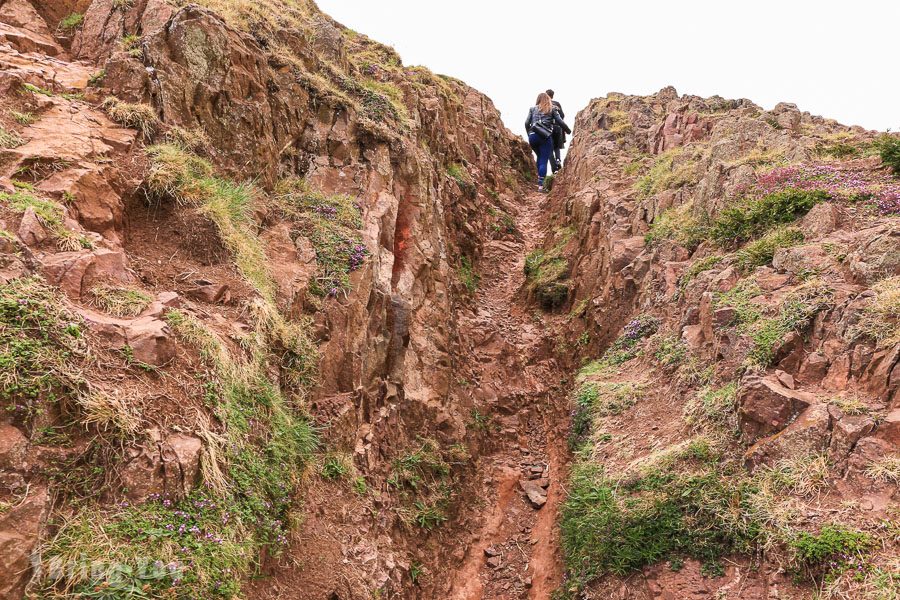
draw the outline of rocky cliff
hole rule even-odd
[[[577,597],[807,597],[811,583],[826,597],[888,598],[897,591],[898,352],[897,321],[899,181],[878,149],[897,145],[895,139],[843,126],[782,103],[768,112],[748,101],[680,96],[669,87],[648,98],[612,94],[594,101],[577,116],[575,141],[551,195],[556,225],[535,255],[532,287],[571,313],[576,341],[589,349],[572,393],[573,422],[570,443],[576,456],[561,524],[571,594]]]
[[[0,378],[0,598],[527,598],[572,597],[672,598],[896,597],[897,580],[898,194],[895,139],[813,117],[785,103],[768,112],[748,101],[680,96],[670,87],[649,98],[610,94],[580,112],[570,156],[549,197],[526,191],[532,168],[526,144],[506,130],[489,99],[456,80],[403,64],[394,51],[334,22],[308,0],[174,2],[165,0],[7,0],[0,5]]]

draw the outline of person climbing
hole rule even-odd
[[[562,128],[555,124],[553,131],[554,146],[551,161],[552,172],[555,174],[560,170],[562,166],[561,151],[564,147],[566,142],[566,133]],[[554,99],[555,91],[549,88],[546,92],[551,99],[553,105],[556,109],[563,120],[566,118],[562,107],[560,103]]]
[[[538,174],[538,183],[539,191],[546,191],[544,187],[544,181],[547,174],[547,164],[553,155],[553,129],[557,125],[565,131],[571,133],[571,131],[565,123],[553,105],[550,96],[546,93],[542,93],[537,97],[536,105],[531,108],[525,123],[529,144],[537,156],[536,163]]]

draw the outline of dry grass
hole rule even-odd
[[[859,321],[854,330],[859,335],[863,335],[875,339],[880,347],[887,348],[900,343],[900,276],[895,276],[878,281],[872,288],[876,295],[869,304],[864,307]]]
[[[150,139],[158,126],[159,122],[155,111],[150,105],[138,103],[128,103],[111,96],[105,99],[102,106],[112,120],[121,125],[138,130],[145,139]]]
[[[896,485],[900,485],[900,456],[888,456],[872,462],[866,469],[866,475],[875,480],[887,483],[892,483]]]
[[[0,125],[0,149],[11,149],[22,145],[24,141],[16,132],[7,130]]]
[[[135,404],[135,398],[123,397],[119,391],[108,392],[93,388],[90,392],[79,395],[77,402],[82,411],[81,421],[85,424],[96,426],[99,431],[112,431],[128,435],[137,433],[141,423],[141,416]]]
[[[152,300],[151,295],[139,290],[102,285],[91,290],[95,305],[105,312],[117,317],[135,317],[145,310]]]

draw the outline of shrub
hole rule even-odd
[[[712,269],[723,261],[723,257],[718,255],[711,255],[694,261],[686,271],[681,276],[678,283],[680,291],[682,294],[692,280],[702,273]]]
[[[792,552],[794,561],[797,568],[807,573],[816,582],[833,571],[839,571],[851,560],[868,552],[873,547],[873,542],[867,533],[851,530],[841,525],[831,525],[824,526],[818,534],[799,532],[789,543],[789,547]]]
[[[350,461],[347,457],[331,455],[324,460],[320,469],[321,476],[327,480],[334,480],[346,477],[351,472]]]
[[[567,280],[569,272],[568,260],[561,255],[562,243],[549,252],[539,249],[532,252],[526,256],[524,270],[531,292],[544,310],[552,310],[561,306],[567,301],[570,291],[570,285]]]
[[[819,190],[786,189],[756,199],[746,200],[723,210],[712,225],[710,233],[713,240],[723,247],[734,246],[761,235],[774,226],[789,223],[804,215],[817,203],[827,201],[830,197],[826,192]]]
[[[61,20],[59,24],[59,30],[70,33],[81,27],[84,21],[84,14],[75,12],[68,15]]]
[[[800,229],[795,227],[785,227],[773,230],[757,240],[751,242],[737,252],[735,259],[736,264],[742,271],[747,272],[759,266],[770,265],[778,249],[790,247],[804,242],[804,235]]]
[[[111,96],[105,99],[102,106],[112,120],[121,125],[138,130],[145,139],[150,139],[158,125],[158,119],[155,111],[150,105],[139,103],[128,103]]]
[[[757,366],[768,367],[775,357],[776,346],[791,332],[803,330],[810,323],[817,313],[830,307],[834,293],[826,286],[813,282],[802,287],[788,296],[779,308],[779,314],[775,317],[756,321],[749,330],[753,346],[748,356],[749,363]]]
[[[875,146],[878,151],[883,163],[890,168],[895,176],[900,177],[900,138],[885,134],[878,138],[875,143]]]
[[[622,335],[617,338],[606,351],[599,361],[602,366],[617,366],[637,356],[637,348],[640,342],[656,332],[659,326],[659,319],[649,315],[640,315],[625,325]]]
[[[66,228],[65,223],[65,210],[62,205],[52,200],[36,196],[28,190],[33,189],[30,185],[20,184],[21,189],[11,193],[0,192],[0,202],[8,204],[13,211],[24,212],[29,209],[33,210],[39,221],[56,239],[57,248],[64,251],[73,251],[85,248],[91,248],[92,244],[89,239]]]
[[[35,122],[35,115],[30,112],[25,112],[11,111],[10,113],[14,120],[21,125],[29,126]]]
[[[461,282],[469,294],[474,294],[478,287],[480,280],[480,275],[475,270],[469,258],[464,256],[460,261],[460,265],[458,268],[458,275]]]
[[[683,411],[683,415],[687,423],[697,429],[723,430],[734,436],[738,431],[737,408],[737,385],[734,381],[720,387],[707,386],[697,391],[695,395],[686,402]]]

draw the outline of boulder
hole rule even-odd
[[[110,185],[101,167],[89,166],[84,168],[70,169],[56,173],[41,183],[38,187],[41,191],[58,196],[68,194],[72,199],[68,205],[80,224],[86,229],[100,234],[114,243],[119,244],[124,222],[124,204],[119,196]]]
[[[185,291],[185,295],[193,299],[210,304],[226,304],[231,300],[230,289],[228,285],[204,280],[196,280],[193,287]]]
[[[152,317],[139,317],[128,324],[125,329],[127,344],[132,350],[135,360],[148,365],[159,366],[167,364],[175,357],[176,349],[176,343],[171,330],[165,321]]]
[[[48,238],[48,233],[38,218],[33,208],[29,207],[25,211],[22,216],[17,233],[20,240],[28,246],[37,246]]]
[[[26,457],[29,441],[21,431],[12,425],[5,423],[0,423],[0,470],[5,471],[10,471],[22,469]]]
[[[166,322],[154,316],[141,316],[134,319],[124,319],[111,317],[86,309],[79,309],[78,311],[88,328],[110,347],[119,350],[129,347],[134,360],[148,365],[163,366],[174,359],[177,347],[175,337]]]
[[[136,278],[127,266],[127,259],[124,252],[100,248],[91,251],[85,250],[70,252],[61,252],[39,258],[44,276],[53,285],[57,286],[72,299],[79,300],[83,292],[99,282],[126,284],[134,282]]]
[[[831,417],[827,405],[820,403],[809,406],[795,421],[779,432],[756,442],[745,454],[745,463],[751,470],[761,465],[771,465],[782,459],[808,456],[822,453],[830,444]]]
[[[875,423],[873,419],[865,415],[858,415],[850,416],[840,415],[840,418],[834,420],[833,424],[831,440],[828,451],[829,457],[834,461],[839,461],[847,458],[860,439],[870,433],[874,429]]]
[[[753,443],[761,437],[770,435],[784,428],[799,414],[816,400],[812,394],[787,388],[775,376],[759,377],[754,376],[744,379],[738,394],[739,424],[743,440],[748,443]]]
[[[119,472],[129,498],[136,502],[142,502],[154,495],[170,498],[182,497],[191,491],[196,484],[199,473],[203,444],[199,437],[174,432],[163,439],[159,431],[152,430],[148,432],[149,440],[126,451],[126,457]]]
[[[820,238],[839,229],[846,218],[846,213],[839,205],[829,202],[823,202],[814,206],[806,216],[801,220],[801,228],[809,239]]]
[[[534,480],[523,479],[518,482],[524,492],[529,503],[533,508],[538,509],[542,508],[547,503],[547,491],[541,486],[539,482]]]
[[[886,277],[900,274],[900,226],[885,226],[863,230],[856,233],[856,238],[860,244],[856,249],[848,254],[843,263],[848,266],[854,283],[870,286],[877,281]]]
[[[0,579],[0,598],[23,598],[26,586],[32,575],[32,555],[40,540],[51,505],[49,490],[43,486],[31,486],[28,490],[27,495],[6,512],[0,514]]]
[[[814,352],[809,354],[801,365],[797,377],[798,381],[805,385],[814,384],[819,385],[829,370],[830,362],[827,356],[820,352]]]

